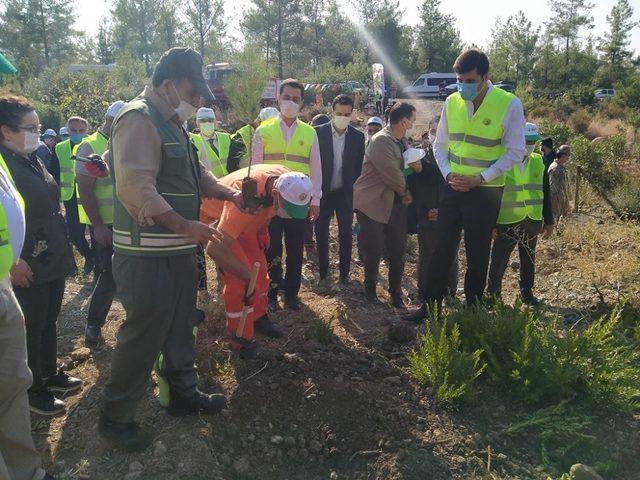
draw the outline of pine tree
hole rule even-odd
[[[628,0],[618,0],[606,18],[608,24],[610,29],[600,40],[598,48],[603,54],[605,61],[609,64],[612,69],[618,68],[622,68],[627,61],[632,57],[633,53],[628,48],[631,42],[630,38],[632,30],[640,25],[640,21],[633,20],[634,11]]]
[[[98,31],[95,52],[96,60],[101,64],[108,65],[115,62],[115,55],[110,30],[103,24],[101,24]]]
[[[189,0],[185,5],[185,13],[188,23],[189,30],[194,38],[194,42],[204,59],[207,55],[206,49],[209,36],[213,35],[219,39],[223,37],[226,31],[226,20],[224,16],[224,4],[223,0]]]
[[[496,26],[492,31],[491,41],[489,50],[494,78],[508,79],[517,83],[529,83],[532,79],[532,73],[538,58],[538,41],[540,28],[533,28],[532,23],[520,10],[516,15],[508,17],[505,22],[497,21]]]
[[[443,14],[440,9],[441,0],[425,0],[420,9],[420,18],[421,22],[418,27],[416,44],[419,51],[419,59],[421,70],[428,72],[443,72],[450,71],[455,60],[463,48],[459,32],[455,27],[455,18],[451,15]]]

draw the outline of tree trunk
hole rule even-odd
[[[565,54],[565,60],[564,79],[564,83],[566,87],[568,85],[569,61],[570,52],[569,50],[570,44],[570,40],[569,36],[566,37]]]
[[[43,1],[45,0],[40,0],[38,3],[39,7],[40,19],[41,33],[43,44],[46,65],[48,66],[50,65],[49,50],[47,34],[47,29],[46,24],[43,7]]]
[[[282,4],[282,0],[277,0],[278,7],[277,10],[278,15],[277,22],[277,44],[278,66],[278,77],[281,78],[283,77],[283,58],[282,45],[283,23]]]

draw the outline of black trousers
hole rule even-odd
[[[388,272],[389,292],[392,297],[401,297],[402,293],[401,286],[404,269],[407,234],[407,219],[406,208],[398,198],[394,204],[388,225],[383,224],[372,219],[360,211],[356,211],[358,221],[361,226],[359,238],[364,258],[365,276],[365,291],[375,293],[378,279],[380,259],[385,248],[388,256],[389,267]]]
[[[527,219],[512,225],[498,225],[498,235],[493,244],[488,283],[488,293],[497,296],[501,295],[502,281],[512,253],[517,244],[519,253],[520,265],[520,280],[519,284],[521,293],[528,296],[532,294],[535,278],[535,254],[538,235],[541,231],[542,221]]]
[[[79,222],[78,207],[76,194],[74,193],[70,200],[64,202],[65,210],[65,217],[69,233],[70,239],[72,243],[81,255],[85,258],[92,258],[93,252],[85,236],[85,225]]]
[[[477,187],[467,192],[457,192],[447,185],[439,206],[438,225],[438,241],[430,264],[426,287],[426,300],[429,302],[442,300],[446,293],[447,280],[452,265],[456,258],[462,231],[464,230],[464,238],[467,267],[464,286],[466,302],[470,305],[482,300],[486,284],[490,253],[492,231],[496,224],[502,197],[503,187]]]
[[[305,231],[307,224],[307,219],[289,219],[274,217],[269,224],[270,246],[266,251],[266,256],[271,283],[269,293],[270,298],[277,296],[278,290],[283,289],[287,298],[297,297],[301,284]],[[283,249],[283,239],[286,252],[286,271],[284,279],[282,263]]]
[[[95,247],[95,254],[96,272],[97,278],[88,311],[87,321],[87,325],[101,327],[104,325],[115,295],[116,287],[112,272],[112,266],[113,246],[102,246],[96,242]],[[92,231],[94,227],[89,227]]]
[[[65,287],[65,278],[63,277],[43,284],[32,286],[27,288],[15,287],[14,291],[24,315],[25,319],[28,365],[33,375],[33,383],[29,391],[35,392],[45,386],[44,379],[57,374],[57,319],[61,309]]]
[[[417,282],[419,295],[422,299],[426,299],[426,290],[427,280],[430,275],[429,266],[435,250],[438,238],[438,226],[437,221],[432,221],[425,218],[420,218],[418,222],[418,235],[419,254],[417,276]],[[446,286],[446,297],[455,297],[457,291],[459,262],[456,255],[448,274]],[[426,216],[423,213],[422,217]]]
[[[326,278],[329,268],[329,233],[331,221],[335,213],[337,219],[339,244],[339,260],[340,278],[345,279],[349,277],[352,251],[353,229],[353,211],[345,199],[345,195],[344,190],[340,189],[331,192],[323,199],[323,203],[317,222],[316,220],[315,229],[318,253],[320,278]]]

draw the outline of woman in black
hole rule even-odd
[[[82,384],[81,380],[71,377],[57,368],[57,336],[56,325],[63,298],[66,277],[75,272],[75,264],[60,206],[59,186],[37,157],[30,159],[30,154],[37,148],[40,129],[39,119],[33,107],[25,99],[17,97],[0,97],[0,150],[17,188],[24,200],[26,229],[24,246],[17,265],[10,272],[15,294],[24,313],[27,339],[28,364],[33,374],[33,384],[29,391],[29,403],[32,411],[45,415],[53,415],[64,412],[65,403],[55,397],[53,393],[66,393],[80,389]]]

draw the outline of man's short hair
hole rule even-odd
[[[395,125],[405,118],[409,119],[416,110],[415,106],[409,103],[403,102],[399,102],[394,104],[391,108],[389,112],[389,122],[391,125]]]
[[[300,90],[301,96],[302,97],[304,97],[304,87],[302,83],[295,79],[291,78],[289,78],[281,82],[280,86],[279,93],[282,94],[285,87],[295,88]]]
[[[345,94],[341,94],[337,96],[333,99],[332,105],[332,109],[334,109],[336,105],[347,105],[352,107],[353,110],[355,103],[354,102],[353,98]]]
[[[73,116],[69,118],[67,122],[67,126],[69,126],[71,122],[79,122],[83,123],[87,128],[89,125],[87,120],[79,116]]]
[[[325,124],[330,122],[331,120],[328,115],[324,114],[317,114],[319,115],[315,115],[311,121],[311,126],[317,126]]]
[[[463,74],[468,73],[476,69],[478,73],[482,76],[486,75],[489,71],[489,59],[485,53],[477,49],[471,49],[462,53],[456,60],[453,66],[453,69],[456,74]]]

